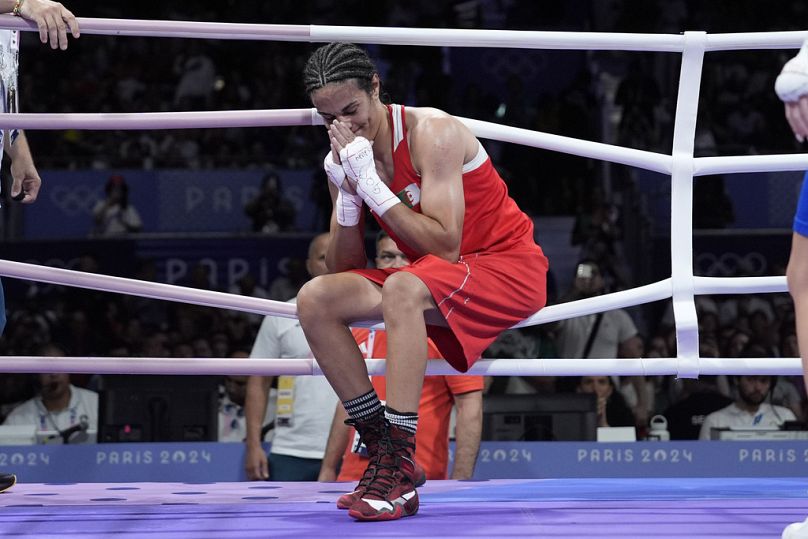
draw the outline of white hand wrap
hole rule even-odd
[[[356,182],[356,188],[357,192],[364,202],[380,217],[387,211],[401,201],[382,180],[376,170],[371,143],[363,137],[357,137],[340,151],[340,158],[346,173]]]
[[[342,190],[339,190],[335,204],[335,208],[337,220],[340,225],[346,227],[358,225],[361,216],[362,202],[361,198],[357,195],[352,195]]]
[[[332,152],[330,151],[325,155],[323,166],[330,182],[335,185],[338,189],[343,190],[343,184],[346,178],[346,174],[341,164],[335,163],[332,156]]]
[[[775,83],[775,90],[779,98],[784,102],[793,102],[797,101],[802,97],[808,94],[808,41],[802,47],[797,55],[786,63],[783,68]]]
[[[362,199],[358,194],[350,193],[345,189],[349,185],[345,183],[346,175],[342,165],[333,162],[332,154],[329,150],[324,160],[324,169],[328,177],[329,181],[337,187],[339,191],[335,204],[335,210],[338,223],[342,226],[357,226],[361,217]]]

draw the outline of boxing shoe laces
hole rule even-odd
[[[367,467],[354,491],[340,496],[337,501],[337,508],[347,510],[362,497],[376,472],[376,461],[373,457],[378,454],[378,445],[380,438],[384,435],[388,425],[385,420],[383,425],[379,422],[374,423],[357,421],[352,419],[346,419],[345,424],[356,427],[359,434],[358,446],[364,444],[367,448],[369,460]],[[414,466],[414,487],[419,487],[426,483],[426,475],[424,469],[412,458]],[[404,436],[398,444],[403,444],[414,452],[415,448],[415,438],[402,430]]]
[[[340,496],[337,501],[337,505],[338,509],[347,510],[363,496],[366,491],[367,487],[376,473],[376,467],[375,462],[371,459],[356,488],[353,492],[347,493]],[[416,488],[424,485],[426,481],[426,476],[425,471],[417,462],[413,460],[414,468],[414,485]]]
[[[357,520],[368,521],[393,520],[416,514],[420,505],[416,489],[417,469],[413,456],[415,447],[414,436],[391,424],[388,435],[379,440],[378,451],[371,459],[366,473],[368,477],[362,494],[349,509],[349,515]]]

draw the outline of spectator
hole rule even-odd
[[[224,384],[220,387],[219,408],[219,419],[218,442],[242,442],[246,440],[247,430],[246,413],[245,408],[248,380],[249,376],[237,376],[232,375],[224,377]],[[262,425],[262,431],[271,424],[274,417],[274,407],[268,407]],[[239,350],[232,353],[229,357],[241,359],[250,357],[248,352]]]
[[[594,393],[597,398],[597,409],[598,427],[635,426],[635,418],[620,392],[616,390],[613,380],[608,376],[584,376],[579,379],[575,389],[577,393]]]
[[[37,374],[38,386],[37,395],[14,409],[5,420],[4,425],[35,425],[38,432],[55,431],[61,434],[71,428],[78,427],[80,432],[98,429],[98,393],[71,385],[69,375],[65,373]],[[39,355],[53,357],[65,356],[63,351],[58,345],[48,344],[41,349]]]
[[[308,281],[309,277],[306,261],[299,257],[294,256],[283,259],[280,265],[282,274],[278,276],[270,283],[269,294],[270,299],[278,301],[287,301],[296,296],[301,287]]]
[[[773,387],[771,376],[744,375],[736,377],[737,389],[737,398],[732,404],[708,415],[703,422],[700,432],[699,439],[704,440],[711,440],[712,429],[759,429],[763,428],[778,429],[784,422],[796,420],[795,416],[789,409],[764,402],[770,394]]]
[[[590,198],[584,206],[577,213],[571,237],[571,245],[576,246],[580,245],[580,260],[592,260],[599,266],[606,289],[623,288],[626,283],[619,243],[622,233],[619,222],[619,213],[617,207],[603,200],[604,196],[600,190],[595,190],[590,193]]]
[[[218,423],[218,442],[243,442],[246,437],[246,423],[244,409],[248,376],[225,376],[223,385],[220,389]]]
[[[188,52],[177,56],[174,65],[174,71],[180,77],[176,89],[174,99],[174,105],[181,110],[203,110],[209,108],[212,102],[216,73],[216,67],[213,61],[205,52],[201,44],[195,40],[190,43]]]
[[[637,328],[629,314],[623,308],[564,320],[559,323],[556,332],[556,341],[560,358],[600,358],[639,357],[642,352],[643,341],[639,337]],[[604,290],[604,282],[599,264],[592,260],[584,260],[577,267],[572,291],[568,295],[568,299],[573,300],[602,294]],[[650,394],[643,379],[638,378],[630,383],[634,388],[634,407],[637,412],[637,422],[643,424],[652,406],[649,401]],[[560,390],[572,390],[569,380],[560,379]]]
[[[802,400],[798,391],[791,381],[781,376],[775,378],[774,384],[770,391],[770,404],[786,407],[798,418],[802,413]],[[771,349],[756,340],[753,340],[743,349],[739,356],[742,358],[753,358],[776,357],[771,354]]]
[[[92,235],[99,237],[107,237],[118,236],[138,232],[142,229],[142,221],[137,209],[129,203],[129,188],[123,177],[123,175],[111,175],[105,186],[105,198],[98,201],[93,209],[94,227]]]
[[[613,358],[618,357],[620,346],[629,344],[629,340],[638,334],[636,326],[627,312],[621,309],[616,309],[611,311],[564,320],[559,323],[557,330],[557,343],[560,356],[567,358]],[[578,264],[572,291],[567,295],[568,300],[575,300],[602,294],[604,290],[604,282],[599,264],[591,260],[585,260]]]
[[[245,212],[252,222],[252,230],[256,232],[269,233],[285,232],[293,229],[296,215],[294,207],[283,195],[280,177],[276,172],[269,172],[264,176],[259,193],[245,205]]]

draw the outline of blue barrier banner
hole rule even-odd
[[[138,444],[41,445],[29,446],[0,446],[0,469],[17,475],[20,482],[162,482],[222,482],[247,480],[243,470],[243,444],[231,444],[212,442],[157,444],[146,443]]]
[[[808,441],[750,442],[695,442],[678,442],[597,443],[593,442],[482,442],[474,479],[539,478],[678,477],[793,477],[808,476]],[[20,481],[29,483],[50,482],[218,482],[241,481],[246,479],[243,469],[244,445],[237,443],[162,443],[76,445],[0,446],[0,470],[17,474]]]
[[[787,263],[793,234],[790,229],[764,229],[744,232],[738,231],[696,231],[693,236],[694,266],[695,275],[710,277],[762,276],[782,275]],[[670,236],[660,236],[653,239],[649,258],[654,261],[652,280],[670,278]]]
[[[9,242],[3,246],[3,259],[77,270],[81,256],[89,255],[94,257],[98,264],[98,272],[102,274],[133,277],[139,259],[150,259],[154,261],[157,269],[156,281],[171,284],[187,284],[195,265],[206,266],[216,288],[225,291],[247,273],[252,273],[258,284],[268,290],[274,278],[285,274],[291,258],[306,259],[310,235],[294,235],[272,236],[253,235],[228,237],[150,238],[111,240],[42,241],[32,242]],[[7,279],[9,297],[13,297],[21,281]]]
[[[694,256],[694,271],[696,275],[709,277],[760,276],[782,275],[787,263],[790,250],[792,235],[790,229],[783,231],[757,231],[746,233],[698,232],[693,236]]]
[[[186,284],[195,265],[206,266],[213,281],[219,289],[226,290],[248,272],[254,276],[258,284],[268,290],[274,278],[287,272],[287,267],[291,258],[306,259],[309,237],[285,236],[270,237],[264,236],[223,238],[219,237],[206,238],[146,239],[136,241],[135,248],[138,257],[152,259],[157,262],[157,281],[169,284]]]
[[[98,201],[104,198],[104,186],[113,172],[94,170],[70,171],[56,171],[40,170],[43,183],[36,204],[25,206],[23,214],[25,237],[29,239],[62,238],[87,238],[93,230],[94,224],[92,211]],[[138,210],[144,224],[143,232],[156,232],[156,211],[155,196],[156,190],[156,175],[152,172],[137,170],[120,171],[129,187],[129,201]]]
[[[504,478],[625,477],[786,477],[808,475],[808,443],[800,441],[756,442],[685,442],[600,443],[556,442],[488,442],[482,444],[475,472],[475,478],[485,479]]]
[[[56,171],[42,170],[43,185],[37,204],[24,207],[24,230],[26,239],[83,238],[89,237],[93,229],[92,211],[96,203],[104,197],[104,186],[113,173],[122,175],[129,187],[129,200],[141,216],[144,233],[230,232],[234,233],[251,231],[251,222],[244,212],[245,205],[258,193],[264,172],[260,170],[163,170],[149,171],[137,170],[107,171],[92,170],[72,171]],[[279,170],[284,197],[288,199],[296,212],[295,226],[297,230],[308,231],[315,227],[317,207],[309,198],[313,176],[311,170]]]
[[[791,228],[803,179],[804,173],[795,171],[785,172],[765,172],[724,175],[725,193],[732,202],[734,219],[727,227],[736,229]],[[665,235],[670,234],[671,191],[671,181],[669,176],[649,171],[641,170],[637,172],[637,186],[647,199],[647,214],[652,218],[655,233]],[[697,177],[694,182],[700,182]]]

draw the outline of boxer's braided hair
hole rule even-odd
[[[365,51],[354,44],[341,42],[334,42],[320,47],[313,52],[305,67],[303,81],[307,95],[323,87],[329,83],[338,82],[350,79],[356,79],[358,86],[363,90],[370,93],[372,88],[371,84],[373,75],[377,73],[375,66]]]

